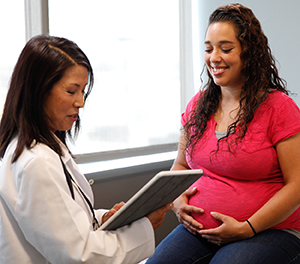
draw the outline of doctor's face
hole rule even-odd
[[[66,131],[71,129],[73,125],[77,120],[79,115],[79,109],[84,106],[84,98],[85,88],[87,84],[88,80],[88,71],[85,66],[79,65],[74,65],[67,69],[65,73],[61,79],[54,85],[45,103],[45,111],[48,118],[48,122],[49,128],[52,132],[61,131]]]

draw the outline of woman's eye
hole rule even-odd
[[[229,49],[223,49],[224,54],[225,53],[229,53],[232,49],[233,48]]]
[[[213,49],[205,49],[205,53],[210,53],[212,50]]]
[[[72,91],[68,90],[70,91],[66,91],[70,94],[74,94],[76,92]]]

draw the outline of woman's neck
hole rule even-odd
[[[233,89],[221,88],[222,95],[221,98],[218,109],[214,115],[214,118],[217,123],[216,127],[216,131],[227,131],[229,125],[236,121],[237,115],[239,111],[240,107],[240,97],[241,89]]]

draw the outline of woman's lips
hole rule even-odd
[[[67,116],[74,121],[77,121],[78,117],[78,115],[76,114],[72,115]]]
[[[225,72],[228,68],[229,67],[220,67],[216,68],[212,67],[211,70],[212,68],[212,73],[215,75],[219,75]]]

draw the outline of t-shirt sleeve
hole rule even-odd
[[[272,132],[272,136],[271,140],[274,145],[281,141],[282,141],[300,132],[300,111],[298,107],[294,101],[291,98],[287,97],[287,99],[277,108],[275,113],[273,116],[273,121],[271,125]]]
[[[181,124],[184,125],[185,125],[185,124],[188,120],[190,116],[190,115],[197,105],[198,100],[200,93],[199,91],[196,95],[194,95],[187,105],[186,109],[184,113],[182,113],[181,118]]]

